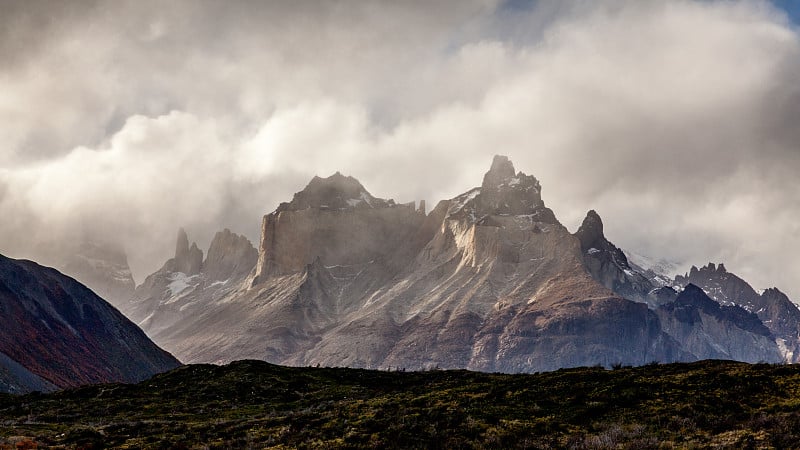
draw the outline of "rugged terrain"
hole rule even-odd
[[[116,309],[80,283],[51,268],[44,267],[30,261],[10,259],[0,255],[0,391],[11,392],[41,391],[93,383],[122,382],[135,382],[181,365],[176,359],[158,347],[137,327]]]
[[[140,326],[157,342],[162,341],[162,335],[171,333],[173,328],[193,319],[212,306],[218,300],[238,290],[255,265],[258,255],[256,250],[247,239],[226,229],[216,234],[211,243],[205,261],[202,252],[193,241],[190,247],[187,233],[182,228],[178,233],[175,256],[166,262],[161,269],[147,277],[143,283],[137,287],[132,297],[118,306],[128,317]]]
[[[693,266],[689,272],[670,279],[664,270],[666,263],[661,262],[654,268],[645,268],[630,262],[624,252],[604,237],[602,220],[595,211],[590,211],[575,235],[580,241],[586,267],[597,281],[623,297],[645,303],[657,312],[667,333],[681,343],[689,352],[708,358],[721,358],[748,361],[773,361],[776,349],[782,360],[792,362],[800,361],[800,309],[784,294],[776,288],[770,288],[759,294],[747,282],[727,271],[724,265],[711,263],[699,269]],[[686,307],[695,310],[690,319]],[[685,289],[691,291],[686,296],[681,292]],[[749,324],[763,324],[757,329]],[[706,314],[712,311],[717,311],[710,316]],[[737,330],[748,331],[744,335]]]
[[[186,366],[135,385],[105,385],[84,387],[50,394],[0,397],[0,448],[66,447],[99,448],[365,448],[565,448],[584,449],[617,448],[800,448],[800,367],[714,361],[615,369],[581,368],[538,374],[504,375],[462,371],[384,372],[353,369],[286,368],[255,361],[241,361],[222,367],[207,365]]]
[[[625,254],[604,237],[601,217],[592,210],[576,234],[569,233],[543,201],[538,179],[517,171],[506,157],[496,156],[481,185],[438,205],[428,214],[424,208],[374,197],[355,179],[338,173],[326,178],[314,177],[307,186],[264,218],[257,252],[246,239],[226,231],[216,237],[207,256],[180,231],[175,257],[147,279],[122,309],[146,330],[153,339],[186,362],[224,363],[239,359],[258,359],[280,364],[419,369],[434,367],[509,372],[548,370],[585,365],[640,364],[717,358],[775,362],[784,360],[786,353],[770,329],[752,326],[750,312],[732,304],[719,311],[708,308],[703,295],[684,296],[679,305],[668,306],[680,297],[669,283],[659,283],[627,260]],[[213,260],[229,261],[216,269]]]
[[[728,272],[723,264],[709,264],[700,268],[693,266],[688,273],[675,279],[675,285],[684,286],[691,283],[701,288],[713,299],[723,305],[737,305],[757,315],[777,339],[779,345],[786,356],[786,360],[792,362],[800,362],[800,309],[782,292],[776,288],[770,288],[758,293],[744,280],[732,273]]]

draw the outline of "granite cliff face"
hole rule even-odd
[[[424,219],[424,215],[416,211],[413,204],[397,205],[391,200],[378,199],[369,194],[357,180],[337,173],[326,179],[315,177],[303,191],[297,193],[291,202],[281,204],[275,212],[264,217],[258,261],[253,284],[258,285],[273,276],[286,275],[302,271],[316,260],[323,266],[355,267],[376,261],[380,264],[392,264],[389,260],[413,235]]]
[[[93,383],[118,382],[136,382],[181,365],[176,359],[153,344],[144,333],[113,307],[83,285],[51,268],[44,267],[30,261],[10,259],[0,255],[0,391],[19,392],[60,388]]]

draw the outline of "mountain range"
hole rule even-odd
[[[600,214],[590,210],[576,232],[570,233],[543,201],[541,184],[534,176],[516,171],[508,157],[496,156],[481,184],[426,211],[425,202],[401,204],[373,196],[357,179],[337,173],[326,178],[314,177],[307,186],[263,218],[259,246],[227,229],[216,233],[206,253],[180,228],[173,257],[135,289],[124,251],[110,244],[64,242],[47,249],[58,267],[92,287],[37,263],[0,257],[0,310],[5,325],[0,331],[0,392],[44,391],[90,383],[140,380],[185,363],[226,363],[247,358],[294,366],[314,365],[417,370],[437,367],[494,372],[535,372],[575,366],[608,366],[717,359],[751,362],[797,362],[800,357],[800,309],[776,287],[759,292],[720,264],[709,264],[672,277],[675,267],[665,261],[628,254],[606,238]]]
[[[132,297],[114,303],[156,341],[185,362],[223,363],[247,357],[281,364],[416,369],[436,367],[508,372],[529,372],[585,365],[641,364],[714,358],[747,361],[796,362],[800,310],[776,288],[758,294],[738,277],[703,267],[672,279],[661,264],[644,267],[649,262],[639,256],[637,264],[605,237],[601,217],[591,210],[576,233],[570,233],[543,202],[540,182],[533,176],[517,172],[508,158],[496,155],[481,184],[426,211],[424,202],[401,204],[372,196],[358,180],[338,173],[326,178],[314,177],[305,188],[264,217],[258,249],[245,238],[227,230],[217,233],[206,255],[180,230],[174,257],[137,287]]]

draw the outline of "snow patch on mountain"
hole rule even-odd
[[[192,275],[190,276],[182,272],[176,272],[170,274],[168,278],[170,282],[167,287],[168,292],[170,297],[178,295],[190,287],[194,287],[198,284],[193,282],[199,278],[199,275]]]

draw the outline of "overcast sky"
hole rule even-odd
[[[85,237],[114,240],[126,248],[138,283],[173,254],[176,229],[182,225],[204,250],[216,230],[228,227],[258,243],[260,218],[303,188],[313,175],[327,176],[337,171],[357,177],[374,195],[402,202],[424,199],[431,205],[478,185],[494,154],[507,154],[518,169],[541,179],[544,201],[573,232],[589,209],[596,209],[605,221],[607,237],[625,249],[689,264],[721,262],[759,288],[776,286],[800,301],[800,45],[797,10],[784,1],[538,1],[362,2],[148,1],[52,2],[1,0],[0,13],[0,253],[29,257],[36,242]]]

